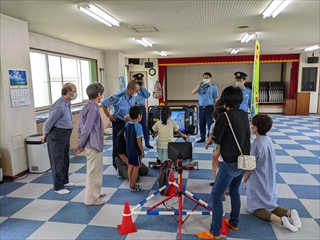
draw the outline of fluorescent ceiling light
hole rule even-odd
[[[237,54],[238,53],[240,49],[232,48],[230,52],[232,54]]]
[[[245,33],[241,39],[241,43],[248,42],[252,39],[251,38],[256,34],[254,33]]]
[[[117,26],[121,25],[120,24],[120,22],[112,17],[108,14],[99,8],[92,4],[86,3],[79,3],[78,6],[79,9],[83,12],[101,22],[109,26],[110,27],[112,27],[112,25]]]
[[[320,49],[320,46],[318,45],[314,46],[304,49],[306,50],[304,51],[311,51],[315,50]]]
[[[272,16],[273,18],[275,17],[285,8],[293,1],[291,0],[273,0],[265,10],[263,13],[263,18],[267,18]]]
[[[137,38],[134,40],[146,47],[152,47],[153,45],[150,41],[144,38]]]
[[[157,55],[158,54],[165,57],[166,56],[168,56],[166,55],[168,54],[163,51],[157,51]]]

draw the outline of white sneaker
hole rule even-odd
[[[75,184],[71,182],[68,183],[63,185],[66,186],[74,186]]]
[[[290,217],[294,226],[298,227],[296,228],[301,228],[302,224],[300,219],[299,216],[298,212],[294,209],[292,209],[291,212]]]
[[[290,223],[288,218],[286,216],[282,216],[284,217],[281,217],[282,225],[288,229],[293,232],[297,232],[298,230],[298,228]]]
[[[66,189],[62,189],[54,192],[57,192],[55,193],[62,194],[66,194],[70,193],[70,191]]]

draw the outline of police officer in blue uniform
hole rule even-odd
[[[126,114],[129,114],[129,111],[132,106],[137,105],[137,98],[140,87],[138,83],[134,81],[130,81],[127,86],[126,90],[122,90],[102,100],[102,104],[103,110],[106,115],[112,122],[112,124],[113,146],[116,146],[116,138],[118,133],[125,125],[124,118]],[[115,151],[116,147],[113,147],[113,153],[112,152],[113,161],[113,165],[116,170],[117,168],[115,161],[116,153]],[[113,106],[113,112],[111,115],[109,112],[108,107]]]
[[[251,113],[251,117],[249,118],[252,118],[254,113],[253,112],[251,108],[251,100],[252,90],[246,87],[245,86],[245,85],[247,74],[239,71],[234,73],[235,77],[235,85],[241,89],[243,94],[243,100],[239,108],[243,110],[247,113],[249,112]]]
[[[150,149],[153,149],[153,146],[150,145],[150,138],[147,126],[146,110],[145,105],[145,99],[149,98],[150,96],[150,94],[146,88],[145,88],[143,80],[144,75],[142,73],[138,73],[134,75],[133,74],[134,81],[135,81],[139,84],[140,88],[137,98],[137,103],[139,106],[142,112],[142,118],[140,122],[140,123],[142,126],[145,143],[145,146]]]
[[[209,137],[209,133],[210,127],[213,122],[211,115],[214,109],[214,104],[218,101],[219,97],[218,89],[216,85],[212,83],[211,84],[211,80],[212,76],[210,72],[205,72],[203,75],[203,80],[200,81],[197,86],[192,92],[193,96],[194,95],[198,92],[199,110],[199,121],[200,133],[201,139],[196,142],[198,143],[205,142],[206,130],[206,126],[207,124],[208,131],[208,135]]]

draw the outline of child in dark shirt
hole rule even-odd
[[[142,138],[143,134],[142,127],[139,123],[142,117],[141,110],[139,106],[134,106],[130,108],[129,114],[131,121],[126,124],[125,129],[125,133],[124,135],[126,139],[126,153],[128,160],[129,164],[128,171],[128,177],[130,185],[130,191],[140,191],[143,189],[138,185],[136,183],[139,169],[141,166],[141,160],[144,156],[144,150],[142,144]]]

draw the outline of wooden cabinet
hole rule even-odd
[[[296,115],[296,104],[297,100],[295,99],[284,99],[283,110],[283,114],[286,115]]]
[[[296,115],[309,115],[310,96],[310,92],[299,92],[294,94],[294,99],[298,100],[297,101],[296,106]]]

